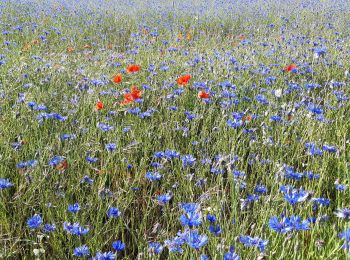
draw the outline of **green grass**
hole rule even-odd
[[[337,235],[350,226],[334,215],[335,209],[349,207],[349,190],[337,191],[334,182],[349,184],[349,162],[350,110],[348,101],[337,102],[332,90],[341,90],[349,96],[349,79],[344,75],[349,66],[349,32],[345,15],[350,6],[344,4],[344,11],[330,1],[320,1],[315,8],[319,13],[300,7],[300,0],[292,11],[288,3],[280,4],[273,1],[261,2],[249,5],[239,4],[229,13],[226,5],[218,6],[210,1],[201,15],[198,11],[203,2],[198,1],[187,13],[180,7],[185,3],[166,2],[162,8],[145,11],[146,2],[121,5],[111,1],[71,5],[62,1],[50,1],[45,8],[39,0],[31,4],[2,0],[0,18],[2,31],[9,30],[12,34],[0,36],[0,54],[6,62],[0,68],[0,178],[9,178],[14,186],[0,191],[0,259],[35,259],[33,249],[43,249],[39,259],[73,259],[73,248],[87,244],[91,253],[112,251],[112,241],[121,240],[127,245],[125,251],[117,255],[117,259],[199,259],[201,253],[220,260],[232,244],[242,259],[254,259],[264,255],[255,248],[247,248],[238,241],[241,234],[270,240],[264,254],[267,259],[347,259],[348,255],[341,247],[343,242]],[[208,244],[197,251],[184,244],[182,255],[171,253],[166,248],[159,257],[148,252],[148,242],[171,240],[179,230],[184,230],[179,218],[183,213],[179,204],[185,202],[199,202],[204,221],[198,230],[209,237]],[[269,217],[297,215],[303,218],[328,216],[326,221],[310,225],[311,230],[279,234],[268,228]],[[331,199],[330,205],[313,212],[311,200],[292,206],[285,201],[279,187],[288,184],[313,192],[311,196]],[[184,168],[180,159],[169,161],[156,160],[153,156],[156,151],[177,150],[181,155],[192,154],[197,160],[195,167]],[[48,111],[68,116],[67,121],[45,120],[40,125],[36,118],[41,112],[31,110],[27,104],[30,100],[47,105]],[[283,164],[293,166],[297,172],[311,171],[320,174],[320,179],[299,181],[283,178],[281,171]],[[55,223],[58,230],[49,234],[29,229],[25,221],[35,214],[41,214],[44,223]],[[219,103],[223,100],[219,84],[225,81],[233,83],[239,104],[225,108]],[[143,92],[143,103],[120,106],[123,90],[137,85]],[[276,98],[270,91],[274,89],[288,90],[288,83],[319,83],[323,88],[308,91],[304,88]],[[226,124],[234,111],[259,116],[240,128],[232,129]],[[337,154],[325,152],[322,156],[308,156],[304,144],[313,141],[320,147],[326,143],[338,148]],[[308,100],[322,107],[328,123],[320,122],[303,105],[293,112],[293,104]],[[65,221],[79,223],[90,228],[89,234],[80,237],[68,234],[62,229]],[[252,193],[257,184],[266,185],[268,193],[242,210],[242,200]],[[183,74],[191,74],[193,78],[180,96],[171,101],[166,97],[178,88],[176,78]],[[141,64],[142,70],[134,74],[124,73],[122,84],[112,84],[112,76],[132,63]],[[193,87],[193,82],[206,82],[212,94],[209,105],[197,98],[198,90]],[[223,232],[216,237],[208,231],[209,223],[205,218],[207,213],[214,213]],[[54,155],[65,156],[69,167],[62,172],[47,164]],[[225,159],[212,165],[225,171],[218,175],[211,173],[211,166],[201,164],[201,159],[208,157],[213,160],[220,154]],[[125,111],[130,107],[138,107],[144,112],[151,108],[157,110],[151,117],[142,119]],[[233,169],[246,172],[246,189],[241,191],[232,174]],[[318,59],[313,58],[313,40],[328,48],[326,56]],[[38,166],[26,171],[17,169],[15,164],[32,159],[38,160]],[[157,203],[156,196],[172,191],[173,199],[163,207]],[[161,181],[151,182],[145,178],[146,171],[159,171],[163,176]],[[108,220],[106,213],[111,206],[120,208],[122,217]],[[282,73],[283,67],[293,61],[298,65],[299,73]],[[97,127],[100,121],[115,126],[113,131],[103,132]],[[68,204],[79,203],[82,209],[75,215],[67,211]],[[159,37],[152,37],[141,28],[146,25],[159,32]],[[255,98],[259,93],[268,97],[269,105],[260,104]],[[65,133],[76,134],[76,140],[61,141],[60,136]],[[19,151],[10,146],[20,137],[24,144]],[[106,152],[105,143],[117,143],[115,152]],[[104,76],[106,84],[95,86],[90,81]],[[88,153],[100,161],[91,165],[84,159]],[[93,185],[79,183],[86,174],[94,180]],[[270,86],[265,83],[266,76],[276,76],[276,82]],[[270,121],[270,115],[282,115],[283,123]],[[156,170],[149,165],[154,161],[163,162],[163,168]],[[95,105],[99,99],[104,103],[105,109],[96,112]],[[188,122],[184,111],[190,111],[198,117]],[[330,81],[345,82],[345,87],[331,87]],[[155,64],[158,73],[153,75],[147,69],[150,64]],[[111,197],[101,198],[102,190],[110,190]],[[25,93],[25,103],[17,102],[19,93]],[[253,43],[244,46],[240,33]],[[46,43],[39,38],[45,31],[49,32]],[[207,182],[202,188],[195,184],[201,178]],[[100,91],[115,90],[111,95],[101,95]],[[22,32],[13,29],[19,24],[24,24]],[[294,120],[287,121],[287,114],[292,111]],[[336,27],[330,30],[324,25],[331,22]],[[200,59],[196,66],[188,66],[196,58]],[[233,164],[228,163],[236,155],[240,158]],[[158,69],[164,65],[170,66],[166,72]],[[129,133],[123,133],[123,127],[131,126]],[[33,84],[29,89],[22,88],[27,82]],[[283,22],[280,16],[287,16],[290,22]],[[178,48],[177,52],[168,51],[169,46]],[[262,73],[261,68],[271,68],[267,74]],[[90,90],[78,90],[85,83]],[[245,128],[253,130],[252,134],[243,133]],[[238,61],[234,66],[229,60],[233,57]],[[264,159],[270,160],[269,164],[258,163]],[[91,44],[92,49],[85,49],[84,44]],[[299,41],[303,35],[309,43]],[[177,106],[177,111],[170,110],[169,106]],[[38,25],[32,32],[32,22]],[[33,60],[35,54],[43,60]],[[184,38],[178,41],[179,31]],[[276,24],[274,28],[266,27],[272,23]],[[71,52],[67,51],[68,46],[75,49]],[[143,83],[152,89],[142,88]],[[186,38],[189,31],[192,39]],[[61,34],[55,33],[54,26]]]

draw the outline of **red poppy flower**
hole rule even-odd
[[[290,72],[296,70],[297,68],[296,64],[292,63],[293,64],[290,64],[284,67],[284,71]]]
[[[133,73],[137,72],[142,68],[138,65],[134,64],[130,65],[127,67],[127,72],[129,73]]]
[[[132,97],[136,100],[136,99],[140,99],[142,94],[141,90],[140,90],[135,86],[134,85],[131,89],[131,93]]]
[[[247,37],[243,34],[239,34],[241,35],[238,35],[238,38],[241,40],[243,40]]]
[[[124,105],[129,104],[135,101],[136,100],[141,98],[142,94],[141,90],[140,90],[135,86],[133,86],[130,93],[126,93],[123,95],[124,99],[120,104],[120,105]]]
[[[250,122],[252,120],[252,116],[250,115],[246,115],[248,116],[243,116],[242,119],[243,122]]]
[[[68,168],[68,164],[67,160],[63,160],[65,161],[60,162],[56,167],[57,170],[62,171]]]
[[[104,108],[104,104],[100,101],[98,101],[95,106],[96,109],[98,110],[102,110]]]
[[[199,91],[198,94],[198,98],[204,99],[208,99],[210,97],[209,93],[208,93],[204,91]]]
[[[115,83],[120,83],[122,80],[122,76],[119,72],[118,74],[114,76],[112,81]]]
[[[185,74],[187,75],[180,76],[177,80],[177,84],[181,86],[183,86],[187,85],[190,79],[191,79],[191,75],[189,74]]]

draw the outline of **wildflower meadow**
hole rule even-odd
[[[229,260],[350,259],[350,73],[350,0],[191,0],[0,0],[0,259],[158,259]]]

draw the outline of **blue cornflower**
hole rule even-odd
[[[326,198],[312,198],[311,200],[313,203],[313,210],[315,210],[320,206],[329,206],[330,202],[330,200]]]
[[[341,233],[338,234],[339,238],[342,238],[340,239],[345,240],[344,245],[343,243],[342,248],[346,251],[350,251],[350,229],[347,229],[345,230]]]
[[[310,102],[307,106],[308,111],[312,112],[314,114],[319,115],[323,113],[323,109]]]
[[[163,168],[163,165],[160,163],[156,162],[152,162],[151,165],[152,167],[157,168]]]
[[[347,189],[347,186],[343,184],[336,184],[338,183],[335,184],[336,190],[343,191]]]
[[[254,192],[259,193],[267,193],[268,190],[267,189],[264,185],[257,185],[254,190]]]
[[[170,106],[169,109],[169,110],[176,111],[178,110],[178,107],[174,106]]]
[[[320,179],[320,174],[316,174],[310,171],[307,172],[306,173],[305,171],[304,176],[311,180],[316,180]]]
[[[55,156],[49,161],[49,165],[52,166],[56,166],[58,165],[65,160],[64,157],[60,156]]]
[[[216,175],[223,174],[225,171],[225,169],[223,169],[212,167],[210,170],[210,172],[216,174]]]
[[[117,145],[114,143],[109,143],[105,145],[105,149],[110,152],[114,151],[116,149]]]
[[[193,230],[189,231],[186,237],[186,243],[191,247],[195,249],[198,249],[206,245],[208,241],[208,237],[205,235],[200,235],[198,231],[199,230]]]
[[[265,83],[268,85],[270,85],[274,83],[277,79],[277,78],[273,76],[270,76],[265,78]]]
[[[196,162],[196,158],[191,155],[185,155],[181,157],[183,167],[189,167],[193,166]]]
[[[60,136],[60,140],[63,141],[69,140],[73,140],[77,138],[76,135],[72,134],[63,134]]]
[[[314,57],[317,58],[318,58],[325,55],[327,52],[327,48],[323,47],[318,47],[320,48],[315,48],[314,51]]]
[[[90,163],[95,163],[100,159],[88,156],[86,156],[85,160],[86,158],[86,162],[87,161]]]
[[[260,252],[264,252],[266,247],[268,243],[268,240],[263,240],[257,237],[253,237],[255,238],[249,236],[245,236],[241,235],[239,239],[242,244],[247,247],[256,247],[258,248]]]
[[[44,112],[37,116],[37,119],[39,123],[42,123],[44,119],[54,119],[62,122],[67,120],[68,117],[67,116],[63,116],[57,113],[48,113]]]
[[[185,214],[182,214],[180,217],[181,224],[185,226],[189,226],[190,228],[201,225],[202,221],[202,216],[199,210],[199,204],[193,203],[185,203],[180,205],[185,212]]]
[[[290,227],[286,226],[286,225],[282,219],[281,223],[278,218],[279,217],[274,216],[269,219],[269,225],[270,229],[271,229],[277,232],[282,233],[286,233],[292,230],[292,227]]]
[[[285,222],[287,226],[291,226],[293,229],[298,231],[301,230],[309,230],[309,222],[307,220],[303,221],[299,216],[292,216],[290,217],[285,219]]]
[[[118,240],[112,243],[112,248],[113,246],[114,250],[119,251],[123,251],[125,249],[125,245],[126,244],[122,243],[122,241]]]
[[[110,131],[114,129],[114,126],[107,124],[101,122],[101,123],[98,124],[99,129],[100,129],[104,132]]]
[[[130,131],[131,129],[131,127],[124,127],[122,130],[123,133],[126,133]]]
[[[302,189],[292,189],[287,192],[284,197],[286,201],[292,205],[294,205],[298,203],[302,202],[306,200],[309,194],[309,193],[305,191]]]
[[[293,167],[290,167],[288,166],[284,168],[284,176],[286,179],[290,179],[301,180],[304,175],[303,173],[297,172],[295,171]]]
[[[139,117],[143,119],[149,117],[151,117],[156,110],[153,108],[151,108],[144,112],[139,114]]]
[[[115,255],[113,252],[109,251],[110,252],[103,252],[105,253],[97,252],[95,257],[91,259],[94,260],[114,260],[116,256]]]
[[[193,112],[187,111],[183,112],[185,113],[186,117],[188,120],[192,120],[196,118],[197,116],[198,115],[191,113]]]
[[[215,223],[216,221],[217,220],[215,215],[209,214],[207,216],[207,220],[212,223]]]
[[[10,181],[9,179],[0,179],[0,189],[4,189],[12,187],[13,185]]]
[[[180,204],[181,208],[187,213],[191,213],[199,210],[200,205],[197,203],[184,203]]]
[[[280,222],[278,218],[279,217],[274,216],[269,219],[269,228],[279,233],[287,233],[294,230],[300,231],[298,230],[309,230],[309,222],[306,220],[303,221],[299,216],[293,216],[285,218],[283,218]]]
[[[227,125],[230,127],[235,129],[242,126],[243,125],[243,121],[240,119],[236,119],[235,117],[232,121],[230,118],[227,122]]]
[[[177,236],[171,240],[165,240],[164,243],[165,246],[168,247],[169,251],[171,252],[178,253],[182,253],[183,251],[182,246],[185,242],[185,239],[181,237]]]
[[[233,171],[233,176],[235,179],[238,178],[244,178],[246,175],[244,172],[236,170]]]
[[[316,144],[312,143],[307,143],[304,145],[307,150],[309,155],[313,156],[314,155],[322,155],[323,153],[323,151],[321,149],[317,148]]]
[[[116,218],[122,215],[121,214],[121,213],[119,209],[117,208],[112,207],[108,209],[107,214],[108,218]]]
[[[89,228],[85,228],[79,225],[81,224],[77,223],[74,223],[72,224],[68,222],[64,222],[63,227],[64,230],[71,234],[73,234],[79,236],[85,235],[89,232]]]
[[[90,177],[86,175],[87,176],[84,176],[80,182],[83,183],[91,184],[95,181],[94,180],[90,178]]]
[[[334,213],[338,218],[344,218],[346,220],[350,220],[350,209],[348,208],[341,208],[336,210],[338,211]]]
[[[282,117],[278,115],[274,115],[269,118],[273,121],[280,122],[282,121]]]
[[[40,215],[36,214],[35,215],[28,219],[27,221],[27,225],[28,225],[30,229],[35,229],[39,227],[43,222],[42,217]]]
[[[306,83],[304,86],[305,88],[311,90],[321,88],[321,85],[316,83]]]
[[[56,230],[56,225],[54,224],[45,224],[43,227],[43,232],[48,233],[50,233]]]
[[[88,256],[90,253],[88,246],[84,245],[83,245],[79,247],[76,247],[73,252],[73,255],[77,257],[81,257]]]
[[[239,260],[241,259],[240,256],[235,253],[235,248],[232,246],[231,245],[229,252],[225,253],[223,259],[224,260]]]
[[[268,100],[267,99],[264,95],[260,94],[256,96],[256,100],[260,103],[265,105],[269,104]]]
[[[32,168],[36,166],[38,162],[37,160],[30,160],[25,162],[20,162],[15,166],[18,168],[23,169],[28,168]]]
[[[73,204],[68,206],[68,211],[74,214],[76,214],[81,209],[79,204],[77,203]]]
[[[162,252],[164,248],[161,243],[155,242],[150,242],[149,244],[148,242],[148,247],[150,251],[158,255]]]
[[[258,201],[260,198],[260,196],[255,194],[248,194],[246,199],[245,200],[250,203],[256,201]]]
[[[147,172],[145,176],[145,177],[151,181],[157,181],[161,179],[162,177],[162,175],[161,174],[157,172],[153,173],[151,172]]]
[[[168,159],[178,158],[180,157],[180,153],[174,150],[165,150],[164,152],[164,156]]]
[[[220,225],[210,225],[208,229],[211,233],[217,236],[221,234],[222,231]]]
[[[318,218],[314,217],[311,216],[307,218],[307,221],[312,224],[315,224],[317,220],[317,219]]]
[[[337,148],[334,146],[329,145],[325,144],[324,144],[322,148],[324,152],[325,151],[332,153],[336,153],[337,152]]]
[[[163,195],[159,195],[157,198],[158,202],[163,205],[167,203],[171,200],[172,196],[171,194],[161,194]]]
[[[158,158],[159,159],[165,157],[165,153],[162,151],[157,151],[159,152],[155,152],[153,156],[154,158]]]
[[[204,165],[210,165],[212,162],[213,161],[209,158],[205,158],[201,160],[201,163]]]
[[[135,108],[130,108],[126,111],[129,113],[136,115],[140,113],[141,113],[141,109],[137,107]]]

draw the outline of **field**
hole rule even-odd
[[[131,1],[103,0],[0,0],[0,259],[244,259],[350,259],[350,152],[350,19],[350,2],[346,0],[241,0],[175,1],[137,0]]]

